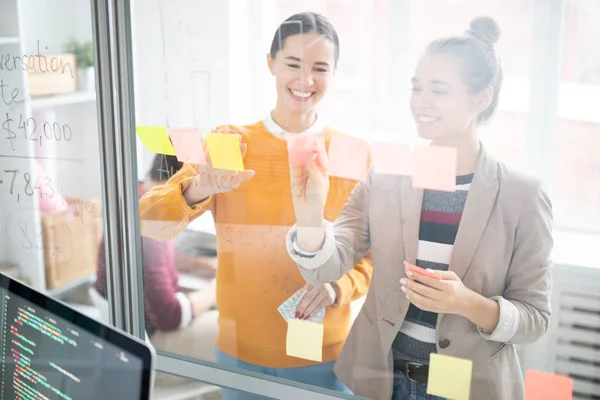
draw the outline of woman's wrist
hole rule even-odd
[[[202,202],[212,195],[214,193],[209,193],[206,188],[201,186],[200,179],[200,175],[198,175],[183,193],[183,196],[187,203],[190,207]]]
[[[500,309],[498,303],[495,301],[485,297],[467,288],[467,295],[463,307],[459,314],[466,318],[474,324],[489,333],[494,331],[499,322],[500,314]]]

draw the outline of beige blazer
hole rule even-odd
[[[551,203],[538,180],[510,169],[496,160],[482,148],[451,256],[450,269],[459,276],[467,287],[487,297],[500,296],[514,304],[518,311],[518,329],[508,344],[485,339],[472,322],[458,315],[438,315],[436,329],[437,353],[473,360],[471,400],[522,400],[524,395],[523,379],[514,345],[534,342],[547,330],[551,313],[550,304],[551,283],[552,217]],[[371,172],[367,180],[356,187],[333,227],[335,245],[331,256],[313,270],[298,266],[309,284],[336,281],[349,270],[371,249],[374,266],[372,281],[363,308],[355,321],[335,368],[337,375],[357,395],[380,400],[390,400],[393,384],[392,343],[406,315],[409,303],[401,291],[400,279],[405,277],[403,261],[416,262],[423,191],[413,187],[408,177],[375,174]]]

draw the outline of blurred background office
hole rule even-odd
[[[573,377],[575,399],[595,399],[600,391],[600,255],[600,112],[600,53],[596,47],[600,32],[600,0],[224,0],[137,0],[132,2],[133,59],[136,124],[198,129],[204,134],[219,124],[249,124],[267,115],[273,105],[275,93],[265,59],[276,27],[287,17],[299,11],[316,11],[329,18],[339,33],[341,53],[336,81],[320,107],[319,117],[341,132],[372,141],[419,143],[408,105],[411,71],[425,45],[435,37],[462,32],[474,16],[484,14],[496,18],[503,31],[496,49],[504,65],[505,80],[496,117],[485,126],[482,140],[499,159],[540,176],[550,189],[555,215],[553,318],[550,329],[539,343],[519,349],[523,369],[536,369]],[[99,139],[90,2],[75,0],[0,0],[0,78],[5,91],[0,106],[0,269],[68,303],[95,318],[108,318],[93,290],[103,239]],[[215,275],[216,240],[213,220],[208,213],[192,223],[173,243],[181,291],[202,291]],[[216,386],[180,381],[162,388],[162,398],[219,398]],[[138,140],[136,164],[141,186],[156,158]]]

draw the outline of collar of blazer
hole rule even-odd
[[[498,192],[498,162],[486,150],[482,143],[480,143],[480,151],[474,176],[470,188],[455,241],[449,269],[455,272],[461,280],[466,274],[492,211]],[[401,200],[405,254],[406,262],[416,263],[420,219],[423,196],[423,190],[412,188],[412,179],[405,179],[402,184],[401,191]]]

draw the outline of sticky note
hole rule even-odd
[[[414,160],[413,187],[418,188],[442,191],[453,192],[456,190],[457,153],[455,147],[446,147],[428,146],[415,149]]]
[[[367,142],[357,138],[337,134],[332,136],[329,146],[328,159],[329,159],[328,170],[329,175],[333,176],[362,181],[367,177],[369,151]]]
[[[206,135],[206,139],[209,151],[212,167],[219,169],[238,171],[243,171],[244,169],[240,145],[240,139],[239,135],[235,134],[210,133]]]
[[[322,362],[322,352],[324,328],[323,324],[305,320],[293,319],[289,319],[286,340],[286,355],[314,361]]]
[[[525,378],[525,400],[572,400],[573,396],[573,380],[569,377],[543,372],[532,370],[527,370]]]
[[[324,142],[324,137],[320,135],[310,135],[288,134],[286,138],[287,142],[289,162],[294,167],[305,165],[309,158],[317,154],[319,163],[325,167],[327,164],[327,155]]]
[[[429,394],[456,400],[469,400],[472,374],[472,361],[443,355],[431,352],[430,356],[429,373],[427,387],[427,394]]]
[[[375,173],[380,174],[386,174],[412,176],[414,169],[414,155],[410,148],[406,145],[398,143],[393,143],[371,142],[371,154]]]
[[[166,127],[150,126],[137,126],[136,131],[146,149],[153,153],[169,155],[175,155],[175,151],[167,134]]]
[[[168,129],[168,134],[173,144],[178,161],[187,163],[202,164],[207,164],[206,159],[204,155],[204,151],[200,132],[195,130],[190,130]]]

